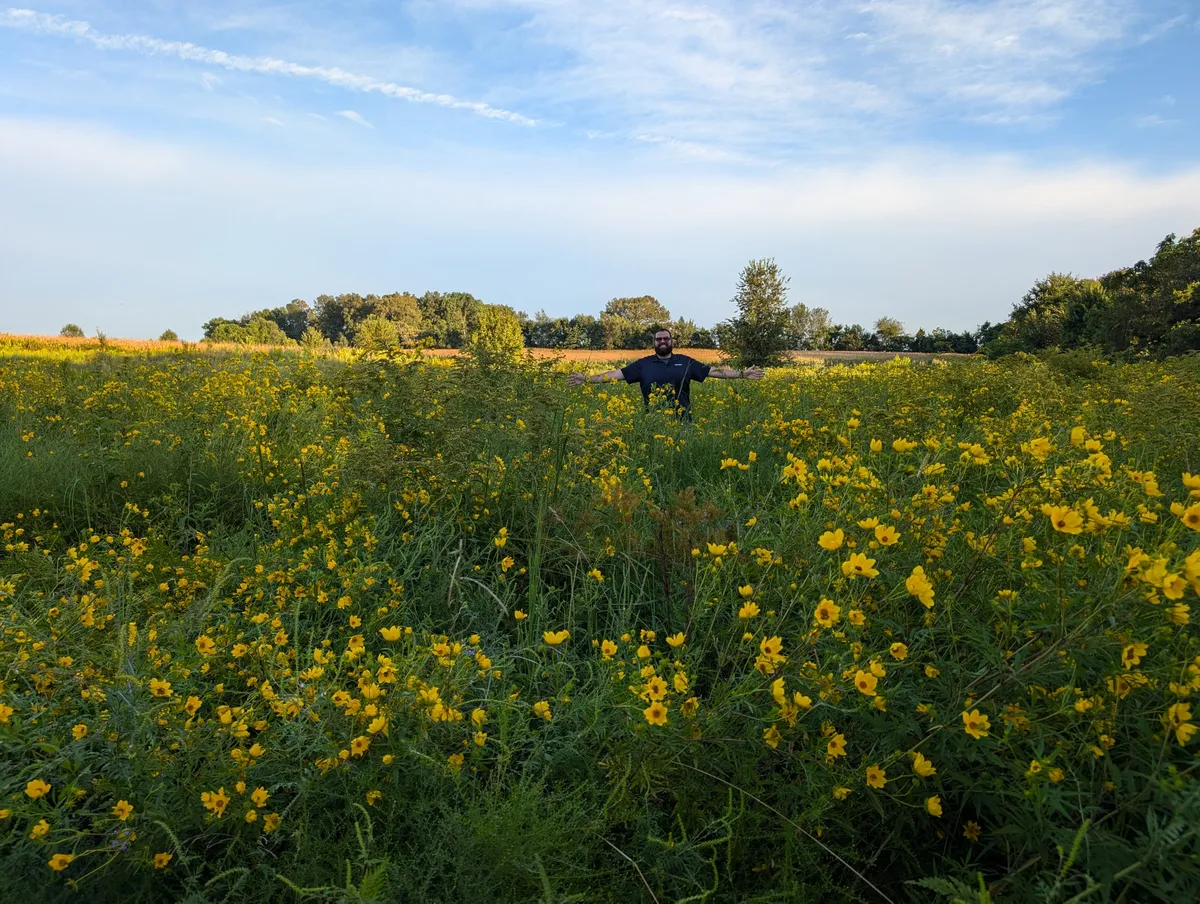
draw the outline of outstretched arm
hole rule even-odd
[[[710,378],[733,379],[746,379],[757,380],[763,378],[763,373],[761,369],[757,367],[752,367],[745,369],[737,369],[726,366],[711,368],[708,375]]]
[[[568,385],[574,387],[586,382],[591,383],[599,383],[620,380],[624,378],[621,370],[617,369],[615,370],[610,370],[600,374],[585,375],[581,373],[573,373],[568,376],[567,381]]]

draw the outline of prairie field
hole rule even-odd
[[[7,339],[0,360],[0,901],[790,901],[1192,901],[1200,899],[1199,642],[1189,613],[1200,590],[1200,357],[1117,365],[1071,357],[797,362],[756,382],[711,380],[694,387],[692,421],[643,405],[635,386],[566,387],[566,371],[618,361],[576,353],[488,372],[465,358],[328,356],[154,343],[76,349]]]

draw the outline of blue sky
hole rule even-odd
[[[676,313],[707,325],[729,316],[738,271],[750,258],[772,256],[791,278],[791,300],[828,307],[836,321],[870,323],[886,313],[916,327],[962,329],[1003,318],[1033,281],[1053,270],[1092,276],[1148,256],[1163,235],[1200,227],[1200,1],[1188,0],[940,0],[634,2],[630,0],[445,0],[434,2],[66,2],[0,11],[0,332],[55,332],[68,320],[115,336],[154,336],[167,327],[195,339],[204,320],[326,293],[461,290],[532,313],[596,312],[613,296],[652,293]]]

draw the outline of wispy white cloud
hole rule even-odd
[[[1144,128],[1167,127],[1179,124],[1181,120],[1174,118],[1170,118],[1164,117],[1158,114],[1148,114],[1136,118],[1134,124],[1139,128]]]
[[[274,117],[267,116],[269,117],[264,117],[263,121],[269,124],[279,127],[285,127],[285,124],[280,120]]]
[[[337,111],[337,115],[361,126],[374,129],[373,124],[368,121],[356,111],[347,109],[345,110]]]
[[[338,17],[327,38],[319,27],[330,20],[308,8],[253,3],[245,11],[226,2],[188,12],[184,20],[210,43],[238,48],[241,54],[140,34],[104,34],[88,23],[21,9],[0,10],[0,25],[86,43],[101,49],[199,62],[206,69],[306,79],[341,89],[451,107],[525,125],[566,125],[536,132],[538,144],[575,140],[576,146],[637,159],[667,157],[720,166],[774,167],[785,161],[856,157],[911,141],[935,128],[944,136],[958,124],[1028,133],[1060,123],[1072,97],[1106,77],[1117,51],[1175,23],[1161,9],[1176,0],[858,0],[603,0],[416,0],[405,7],[405,28],[416,18],[427,23],[402,41],[376,36],[359,16]],[[334,105],[359,108],[387,133],[385,118],[366,103],[343,95]],[[311,97],[292,110],[291,125],[303,121],[303,109],[326,108]],[[427,82],[451,87],[455,94],[437,94],[406,86]],[[165,25],[139,25],[129,30],[165,34]],[[205,70],[202,85],[213,90],[219,77]],[[228,87],[245,80],[222,72]],[[502,107],[462,98],[496,100]],[[502,142],[515,131],[497,130]]]
[[[771,160],[778,148],[853,122],[862,113],[891,115],[892,101],[875,85],[826,65],[827,46],[845,38],[843,18],[813,0],[795,7],[772,0],[747,4],[726,0],[687,3],[629,0],[453,0],[466,18],[485,7],[523,16],[519,38],[535,51],[549,48],[557,63],[551,70],[521,74],[520,90],[541,107],[588,131],[612,131],[634,142],[648,134],[663,139],[655,145],[693,156],[700,146],[710,155]]]
[[[1164,21],[1151,28],[1138,37],[1137,44],[1143,44],[1148,43],[1158,39],[1174,28],[1186,22],[1189,17],[1185,14],[1181,14]]]
[[[967,0],[869,0],[863,12],[874,25],[870,50],[880,59],[873,72],[892,83],[908,85],[905,93],[966,106],[968,116],[1020,109],[1044,109],[1065,99],[1096,76],[1101,67],[1098,53],[1121,40],[1137,20],[1137,7],[1129,0],[993,0],[984,4]]]
[[[106,34],[93,29],[90,23],[27,9],[10,8],[0,11],[0,26],[36,33],[85,41],[102,50],[132,52],[147,55],[169,55],[182,60],[215,66],[235,71],[315,80],[342,89],[364,93],[375,93],[391,98],[467,111],[485,117],[530,126],[538,124],[536,120],[518,113],[481,102],[461,99],[449,94],[430,92],[329,66],[311,66],[269,57],[250,57],[208,48],[187,42],[165,40],[143,34]]]
[[[835,139],[849,146],[869,145],[923,121],[946,120],[1003,125],[1046,123],[1067,99],[1102,75],[1109,60],[1108,51],[1131,42],[1144,14],[1136,0],[867,0],[857,5],[818,0],[696,0],[684,6],[676,0],[450,0],[466,20],[483,8],[521,15],[520,36],[534,48],[550,47],[563,63],[507,91],[522,91],[545,109],[562,110],[564,120],[587,114],[587,131],[617,131],[634,140],[646,134],[664,137],[659,146],[682,152],[699,146],[749,159],[768,160]]]
[[[765,162],[760,159],[734,153],[714,146],[681,140],[661,135],[647,134],[640,134],[633,137],[636,141],[648,144],[665,146],[684,156],[711,162],[730,163],[739,163],[753,165],[759,165]]]

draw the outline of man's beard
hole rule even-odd
[[[671,345],[656,345],[655,349],[657,355],[661,357],[666,357],[671,355],[673,350]]]

